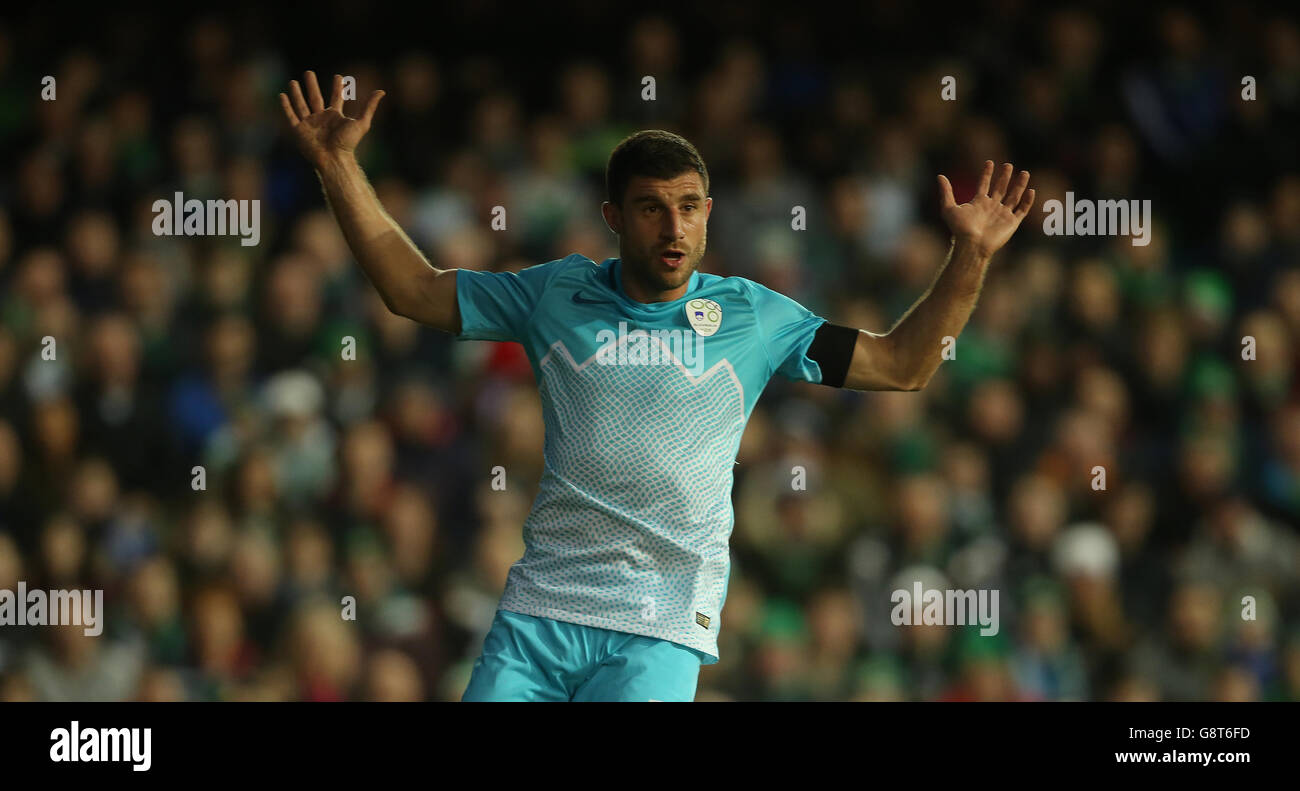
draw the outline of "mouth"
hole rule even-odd
[[[661,254],[659,259],[662,263],[670,268],[675,269],[679,267],[684,263],[686,255],[683,251],[673,249],[665,251]]]

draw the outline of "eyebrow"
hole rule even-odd
[[[660,198],[658,196],[646,195],[631,198],[632,203],[659,202]],[[693,201],[697,202],[701,200],[701,196],[697,193],[692,192],[679,198],[682,201]]]

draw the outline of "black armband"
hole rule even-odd
[[[833,387],[843,387],[857,342],[859,329],[825,322],[818,328],[805,356],[818,363],[822,373],[822,384]]]

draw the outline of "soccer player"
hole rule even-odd
[[[619,143],[608,160],[603,218],[619,239],[619,257],[596,263],[577,253],[510,274],[434,268],[380,205],[353,155],[384,93],[376,90],[358,119],[343,115],[342,78],[336,74],[328,106],[311,71],[280,98],[300,149],[315,167],[348,244],[390,311],[463,338],[519,342],[524,346],[541,393],[545,427],[545,468],[538,495],[523,527],[525,554],[513,567],[463,700],[691,701],[702,665],[718,661],[717,637],[728,583],[733,467],[741,436],[758,396],[772,376],[862,390],[919,390],[941,362],[943,338],[958,336],[973,309],[992,255],[1010,238],[1034,203],[1028,172],[986,164],[974,199],[959,206],[946,177],[938,176],[943,216],[953,235],[949,257],[931,288],[887,334],[831,324],[796,302],[748,279],[699,273],[712,203],[706,166],[691,143],[667,131],[642,131]]]

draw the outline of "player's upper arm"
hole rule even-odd
[[[453,270],[455,303],[459,317],[456,339],[469,340],[523,341],[527,326],[550,281],[572,257],[528,267],[518,272],[490,272],[465,269]]]
[[[461,320],[457,297],[457,270],[453,269],[442,270],[427,268],[417,278],[414,289],[416,298],[406,304],[400,314],[408,318],[436,329],[455,334],[460,332]]]
[[[817,383],[821,382],[821,373],[816,361],[807,355],[816,333],[825,320],[791,298],[752,281],[746,281],[757,326],[759,339],[763,345],[772,367],[772,373],[791,380]]]
[[[916,390],[921,388],[900,375],[900,360],[891,337],[828,322],[788,297],[750,281],[760,338],[767,348],[775,373],[789,379],[860,390]]]
[[[825,322],[818,327],[806,353],[806,358],[816,363],[820,369],[821,376],[819,383],[829,386],[861,390],[918,390],[920,386],[909,383],[900,373],[899,360],[892,337],[829,322]]]

